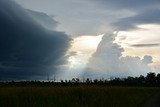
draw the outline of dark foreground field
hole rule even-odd
[[[39,87],[28,87],[30,86],[24,87],[1,87],[0,90],[0,107],[136,107],[144,102],[152,96],[156,94],[160,90],[159,88],[139,87],[129,87],[109,86],[96,86],[92,85],[94,86],[61,86],[43,87],[37,86]]]

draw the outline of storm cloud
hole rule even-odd
[[[23,8],[8,0],[8,1],[5,5],[1,3],[1,11],[2,29],[6,36],[1,36],[2,40],[8,42],[2,42],[1,50],[5,50],[1,54],[3,60],[1,61],[0,65],[2,74],[5,75],[17,76],[22,77],[22,76],[29,77],[40,77],[46,75],[45,72],[52,74],[59,69],[58,71],[76,71],[80,72],[78,75],[86,71],[85,76],[93,74],[94,75],[103,77],[105,74],[107,77],[116,76],[136,76],[140,74],[145,74],[151,71],[149,64],[159,64],[159,55],[156,53],[159,52],[159,40],[160,10],[160,0],[120,0],[116,1],[110,0],[68,0],[70,1],[62,0],[14,0],[25,8]],[[73,69],[67,68],[68,61],[64,60],[69,56],[64,56],[68,48],[70,39],[62,32],[56,32],[59,31],[64,31],[74,39],[80,36],[90,35],[91,36],[98,35],[106,33],[93,56],[90,59],[89,63],[84,65],[87,69],[80,71],[80,68]],[[116,31],[120,33],[113,36],[112,33]],[[78,51],[74,53],[70,53],[73,58]],[[116,35],[117,41],[113,42]],[[53,19],[50,15],[56,16]],[[10,36],[12,32],[15,36]],[[3,0],[0,2],[7,2]],[[74,75],[76,73],[70,72]],[[3,39],[6,37],[6,40]],[[4,6],[9,5],[11,6]],[[15,72],[8,72],[13,71]]]
[[[56,73],[56,67],[59,65],[64,64],[62,63],[66,61],[63,58],[69,46],[70,38],[65,33],[52,30],[48,30],[44,27],[43,27],[41,23],[37,23],[34,19],[28,12],[29,11],[25,9],[20,6],[13,1],[9,0],[0,0],[0,78],[1,80],[6,79],[39,79],[46,78],[46,74],[54,74],[55,71]],[[54,27],[58,26],[57,25],[56,21],[53,21],[52,24],[56,24],[52,26]],[[32,11],[32,15],[33,14],[37,13]],[[46,14],[45,17],[47,17]]]

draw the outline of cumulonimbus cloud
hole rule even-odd
[[[102,77],[106,78],[115,77],[119,77],[134,76],[145,75],[152,70],[150,68],[148,65],[151,63],[152,63],[152,57],[150,56],[144,56],[142,60],[138,57],[134,57],[128,56],[124,57],[123,58],[122,53],[124,50],[120,46],[113,42],[116,35],[113,35],[111,32],[110,34],[106,34],[104,35],[102,40],[93,56],[90,60],[86,69],[84,76],[88,77],[97,78]]]

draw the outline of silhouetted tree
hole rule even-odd
[[[94,79],[93,81],[94,83],[98,83],[98,79]]]
[[[144,84],[145,82],[145,77],[142,75],[141,74],[139,78],[138,76],[138,83]]]
[[[152,72],[151,72],[149,73],[148,73],[146,77],[146,81],[149,85],[153,85],[156,84],[156,74]]]
[[[160,85],[160,74],[157,74],[157,78],[156,79],[158,84]]]
[[[67,79],[66,81],[65,79],[65,83],[68,83]]]
[[[61,83],[64,83],[63,79],[62,81],[61,79]]]
[[[74,78],[73,77],[71,81],[74,83],[76,82],[76,79]]]
[[[88,77],[86,80],[86,83],[92,83],[92,79],[91,81]]]
[[[80,79],[78,78],[76,78],[76,82],[79,83],[80,81]]]

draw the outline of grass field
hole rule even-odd
[[[142,102],[159,91],[159,88],[139,87],[128,87],[108,86],[53,86],[51,87],[1,87],[0,90],[0,107],[135,107]]]

